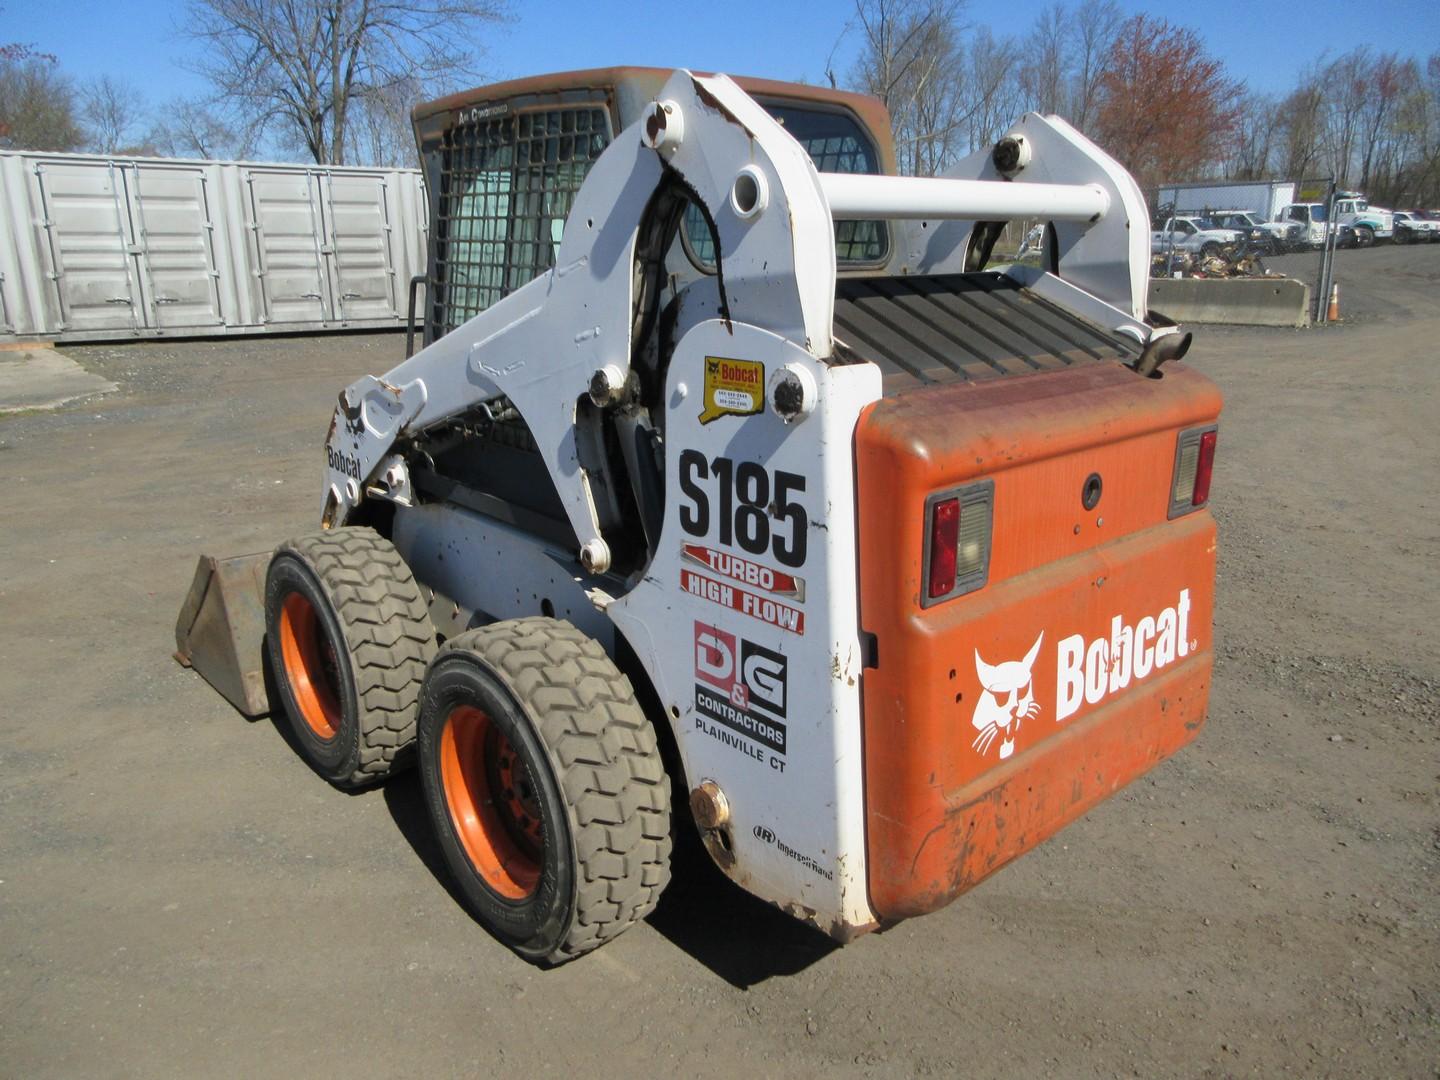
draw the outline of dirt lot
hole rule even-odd
[[[10,1076],[431,1075],[548,1069],[585,1074],[1435,1076],[1440,1065],[1440,470],[1440,246],[1340,253],[1348,325],[1323,331],[1203,330],[1191,358],[1227,393],[1213,501],[1222,534],[1217,667],[1211,721],[1196,745],[944,911],[839,949],[704,871],[679,880],[652,921],[587,959],[548,973],[521,962],[489,939],[451,899],[411,773],[382,789],[346,796],[317,781],[268,721],[248,723],[171,657],[173,620],[199,551],[248,553],[312,525],[318,496],[318,448],[338,387],[359,373],[384,371],[401,347],[396,335],[67,349],[121,390],[91,403],[0,420],[0,473],[10,494],[0,533],[0,1073]]]

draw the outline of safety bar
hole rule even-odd
[[[928,219],[1009,220],[1017,218],[1036,218],[1054,221],[1095,222],[1105,215],[1111,205],[1108,193],[1097,184],[1077,185],[829,173],[819,173],[820,183],[834,219]]]

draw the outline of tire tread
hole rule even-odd
[[[408,565],[393,544],[370,528],[348,526],[294,538],[280,547],[302,559],[312,568],[333,605],[349,649],[357,699],[360,752],[357,769],[337,781],[345,786],[361,786],[382,780],[407,766],[415,740],[420,692],[427,666],[436,652],[436,636],[427,605]]]
[[[565,937],[548,958],[553,961],[572,959],[614,938],[652,912],[670,877],[670,790],[654,728],[638,702],[630,682],[595,640],[565,621],[539,616],[502,621],[460,635],[446,642],[439,654],[460,649],[476,653],[507,685],[533,722],[552,759],[562,799],[570,812],[577,867],[574,917]]]

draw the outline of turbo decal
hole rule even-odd
[[[765,379],[763,362],[707,356],[704,360],[702,411],[699,415],[700,423],[707,424],[726,415],[747,416],[759,414],[763,410]]]
[[[728,578],[741,584],[755,586],[767,592],[800,603],[805,601],[805,582],[802,578],[726,552],[696,544],[683,544],[681,550],[682,560],[694,563],[722,577]]]
[[[798,635],[804,635],[805,616],[803,611],[736,586],[715,580],[682,566],[680,576],[681,590],[690,594]]]

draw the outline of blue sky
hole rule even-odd
[[[689,67],[787,79],[822,81],[825,63],[854,8],[850,0],[728,0],[695,4],[666,4],[633,0],[516,0],[513,24],[488,32],[484,69],[496,78],[623,63]],[[1138,5],[1119,0],[1125,11],[1155,14],[1200,31],[1212,53],[1257,91],[1284,92],[1300,69],[1325,48],[1336,54],[1359,44],[1421,57],[1440,48],[1440,3],[1435,0],[1382,0],[1357,6],[1352,0],[1312,0],[1300,6],[1253,0],[1209,0],[1203,3]],[[152,102],[203,93],[204,83],[185,71],[181,62],[193,47],[175,31],[184,10],[183,0],[0,0],[0,41],[22,41],[57,55],[64,70],[80,80],[103,74],[121,76],[136,85]],[[971,0],[966,17],[1003,35],[1024,32],[1050,0]],[[842,41],[835,62],[843,76],[855,49]]]

